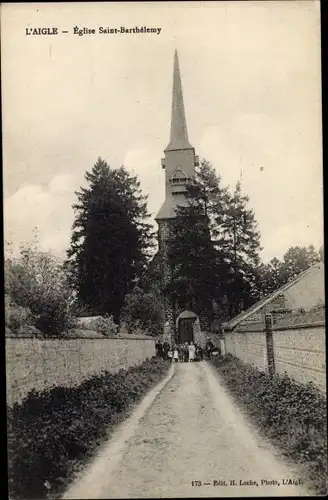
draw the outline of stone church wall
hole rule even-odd
[[[7,389],[7,402],[10,406],[15,402],[19,402],[33,389],[40,391],[56,386],[62,386],[69,387],[79,385],[86,379],[107,370],[114,373],[122,369],[126,369],[133,365],[138,365],[155,355],[155,342],[153,338],[147,337],[132,338],[80,339],[56,339],[42,340],[30,338],[6,338],[6,367]]]

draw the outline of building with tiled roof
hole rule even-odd
[[[324,262],[319,262],[309,268],[271,294],[254,304],[248,309],[229,321],[223,324],[224,331],[231,331],[235,329],[243,329],[262,325],[264,321],[264,315],[268,313],[272,313],[275,320],[283,316],[297,311],[307,312],[318,306],[324,306],[325,302],[324,267]]]

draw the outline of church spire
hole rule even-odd
[[[186,191],[186,187],[190,180],[195,177],[195,168],[198,164],[198,158],[195,154],[195,150],[189,142],[188,138],[184,106],[179,66],[178,55],[175,50],[174,61],[173,86],[171,128],[170,140],[169,144],[165,150],[165,156],[161,161],[162,168],[165,169],[165,200],[155,219],[160,224],[164,221],[176,217],[176,210],[177,206],[185,206],[187,202]],[[161,241],[165,237],[161,236]]]
[[[192,149],[192,147],[188,140],[187,126],[186,121],[183,97],[178,55],[177,49],[175,50],[174,59],[173,84],[172,103],[171,128],[169,145],[167,146],[166,151],[170,151],[188,149]]]

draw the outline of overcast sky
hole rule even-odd
[[[320,20],[318,2],[303,1],[277,1],[189,3],[87,4],[2,4],[1,18],[3,121],[5,239],[12,241],[15,251],[21,242],[31,240],[33,227],[38,227],[42,247],[63,255],[69,244],[73,214],[74,191],[80,188],[86,170],[90,170],[99,155],[113,167],[124,165],[139,175],[145,192],[149,193],[149,209],[155,215],[164,200],[164,172],[159,164],[169,138],[174,48],[178,48],[189,137],[198,154],[213,163],[224,183],[233,186],[242,174],[243,189],[250,197],[250,205],[255,211],[262,237],[263,259],[281,258],[289,246],[314,244],[318,248],[322,242],[322,150],[321,127]],[[74,26],[91,28],[144,26],[161,28],[160,34],[102,34],[80,36],[72,34]],[[56,36],[25,36],[25,29],[45,26],[70,31]]]

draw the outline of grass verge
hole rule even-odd
[[[107,372],[84,381],[80,386],[71,388],[56,387],[48,391],[41,392],[31,391],[22,403],[7,409],[8,445],[8,485],[10,498],[20,499],[57,498],[63,493],[78,467],[87,462],[93,455],[98,447],[107,439],[109,434],[128,414],[134,403],[138,402],[152,386],[160,381],[168,372],[170,362],[155,358],[146,361],[142,364],[114,374]]]
[[[277,374],[271,377],[264,373],[234,357],[228,355],[222,358],[213,359],[212,364],[219,373],[225,385],[234,398],[245,410],[250,419],[260,430],[262,434],[266,437],[289,458],[303,466],[308,472],[308,478],[319,495],[327,495],[327,409],[325,396],[311,383],[301,385],[296,383],[286,375],[281,377]]]

